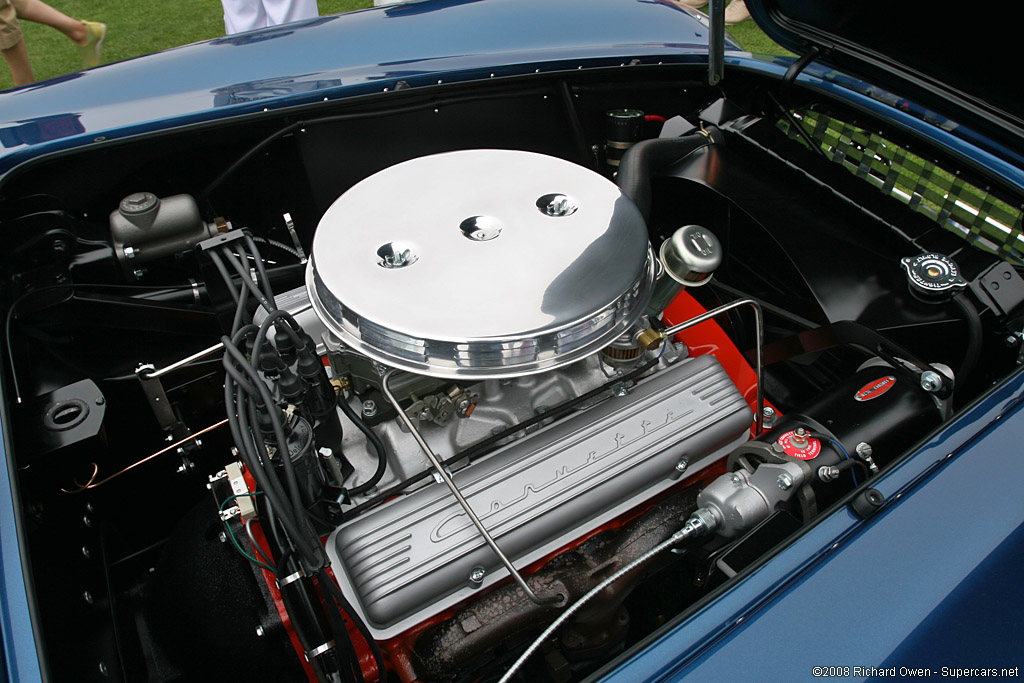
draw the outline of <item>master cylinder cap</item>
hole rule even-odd
[[[376,173],[347,190],[325,213],[315,234],[306,284],[314,309],[331,333],[356,350],[388,366],[437,377],[477,379],[523,375],[566,365],[605,347],[630,327],[647,306],[653,286],[655,265],[642,215],[609,179],[575,164],[547,155],[512,150],[464,150],[413,159]]]

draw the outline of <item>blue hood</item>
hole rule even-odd
[[[703,15],[668,0],[428,0],[365,10],[216,39],[65,76],[0,94],[0,173],[38,153],[196,122],[315,101],[385,91],[401,80],[414,87],[452,81],[531,72],[542,63],[545,69],[602,66],[627,58],[707,59],[707,28]]]

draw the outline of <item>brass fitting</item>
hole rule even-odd
[[[638,343],[647,350],[651,351],[656,349],[661,345],[664,340],[664,336],[659,332],[651,328],[648,328],[639,333],[636,338]]]

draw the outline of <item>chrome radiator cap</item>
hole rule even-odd
[[[314,310],[331,332],[356,350],[388,366],[437,377],[478,379],[524,375],[563,366],[599,350],[625,331],[646,308],[654,282],[654,261],[642,215],[614,184],[598,174],[562,159],[529,152],[504,150],[466,150],[412,159],[379,172],[354,185],[331,205],[319,223],[307,272],[307,287]]]

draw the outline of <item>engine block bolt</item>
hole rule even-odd
[[[227,536],[225,532],[221,531],[218,536],[220,542],[222,543],[226,543],[227,541]]]
[[[469,576],[470,581],[475,584],[480,585],[483,581],[486,574],[486,569],[480,566],[475,566],[472,570]]]
[[[264,630],[262,626],[263,625],[257,625],[255,632],[257,637],[263,637],[264,635]]]
[[[834,466],[823,466],[819,468],[818,473],[819,479],[824,482],[829,482],[838,478],[840,473],[839,468]]]
[[[94,598],[90,591],[85,591],[82,595],[83,599],[87,605],[94,605]]]
[[[794,481],[791,475],[785,472],[778,475],[777,483],[779,488],[784,491],[789,490],[793,485]]]
[[[777,417],[776,411],[770,406],[765,406],[762,411],[762,424],[765,429],[769,429],[773,427]]]
[[[922,373],[920,377],[920,386],[927,392],[934,393],[942,389],[943,383],[941,376],[935,372],[930,370]]]
[[[376,402],[372,400],[365,400],[362,405],[362,413],[364,417],[373,417],[377,414],[378,410]]]
[[[628,394],[628,390],[624,383],[619,382],[612,387],[612,392],[614,396],[619,397],[624,397]]]
[[[683,473],[686,471],[689,465],[689,459],[683,456],[677,463],[675,467],[678,472]]]

